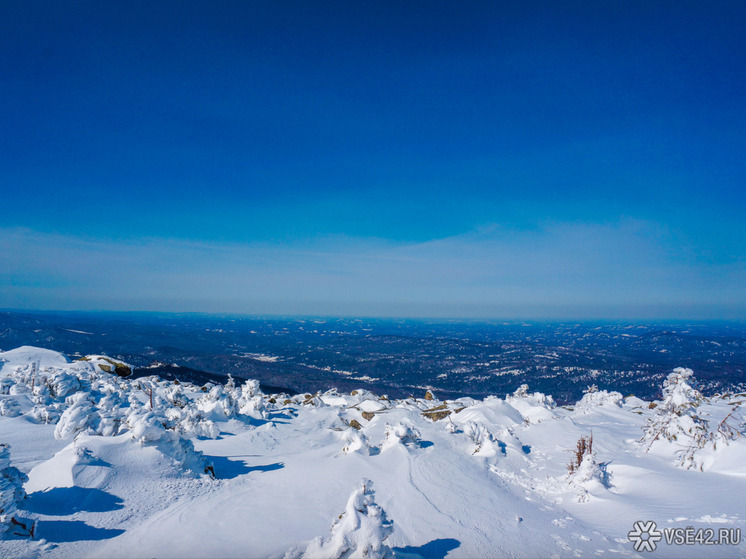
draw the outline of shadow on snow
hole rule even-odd
[[[253,472],[266,472],[280,469],[284,467],[284,463],[280,462],[265,465],[253,466],[249,466],[242,460],[230,460],[231,457],[215,456],[206,456],[207,459],[212,462],[214,469],[216,479],[232,479]]]
[[[42,538],[50,542],[57,543],[81,541],[102,540],[113,538],[123,533],[125,530],[115,529],[97,528],[89,525],[82,521],[56,520],[41,520],[37,522],[36,535],[37,538]]]
[[[421,546],[414,547],[410,546],[393,548],[395,553],[398,557],[409,558],[413,559],[417,557],[424,559],[444,559],[450,551],[460,546],[460,541],[452,538],[441,538],[429,542]]]
[[[36,513],[52,516],[65,516],[79,512],[108,512],[123,508],[123,502],[119,497],[96,488],[72,487],[57,487],[29,494],[27,499],[23,501],[22,505],[25,510]]]

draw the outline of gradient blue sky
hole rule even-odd
[[[33,2],[0,2],[0,216],[0,307],[25,308],[539,318],[746,318],[746,3],[742,2],[206,2]]]

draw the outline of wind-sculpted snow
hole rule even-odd
[[[665,381],[661,402],[651,402],[590,386],[574,406],[557,406],[551,396],[521,386],[504,398],[439,400],[433,393],[397,400],[363,389],[296,394],[264,394],[255,380],[200,386],[152,377],[121,377],[109,365],[121,362],[102,356],[74,362],[52,351],[23,347],[0,356],[0,556],[71,557],[436,557],[634,556],[636,552],[626,536],[637,522],[654,520],[660,525],[745,529],[742,497],[746,492],[746,422],[743,410],[746,394],[724,394],[704,399],[689,369],[675,369]],[[659,542],[659,556],[743,556],[745,545],[684,548]]]

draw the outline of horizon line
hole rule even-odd
[[[233,318],[289,320],[312,319],[338,320],[342,319],[392,321],[464,322],[483,323],[495,322],[526,323],[565,323],[569,322],[588,323],[692,323],[746,323],[746,317],[738,318],[683,318],[665,317],[647,318],[600,316],[596,317],[550,316],[544,317],[498,316],[438,316],[398,315],[333,314],[275,313],[261,313],[204,311],[132,310],[90,309],[39,309],[17,308],[0,308],[0,313],[14,314],[51,314],[58,315],[71,314],[104,315],[156,315],[210,317],[229,317]]]

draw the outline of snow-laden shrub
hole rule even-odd
[[[153,411],[144,408],[140,410],[136,410],[128,415],[127,419],[127,423],[130,429],[130,436],[132,440],[142,443],[152,442],[157,441],[167,435],[166,427],[167,423],[164,417],[155,414]]]
[[[22,414],[21,409],[19,404],[15,398],[2,398],[0,401],[0,415],[8,417],[16,417]]]
[[[148,409],[140,409],[129,415],[127,421],[131,431],[131,439],[142,445],[151,445],[156,447],[161,453],[170,458],[179,466],[200,473],[208,473],[214,477],[214,470],[212,465],[204,456],[202,452],[195,450],[192,441],[182,438],[174,429],[167,429],[167,419]]]
[[[260,389],[260,384],[258,380],[250,379],[245,381],[241,388],[241,398],[249,399],[261,394]]]
[[[332,524],[330,537],[326,539],[318,537],[311,542],[301,556],[305,559],[394,559],[393,550],[383,542],[393,532],[393,523],[387,519],[384,510],[375,503],[371,481],[363,480],[359,488],[352,492],[348,500],[345,510]]]
[[[201,451],[195,450],[193,444],[190,440],[182,438],[176,433],[172,431],[166,431],[164,435],[155,443],[156,448],[164,455],[169,457],[180,467],[194,472],[198,474],[207,474],[214,478],[215,474],[213,464],[204,455]]]
[[[62,415],[62,406],[59,404],[43,405],[37,404],[32,409],[27,417],[29,417],[38,423],[49,424],[57,423]]]
[[[235,416],[238,410],[236,401],[230,391],[226,391],[222,385],[215,385],[201,398],[196,403],[197,407],[203,414],[206,418],[219,421],[223,421]]]
[[[621,393],[614,391],[599,390],[595,385],[591,385],[584,393],[582,398],[575,406],[575,411],[582,413],[589,413],[593,408],[607,405],[621,407],[623,397]]]
[[[165,389],[164,394],[166,401],[172,406],[179,408],[183,408],[188,405],[189,401],[184,393],[183,388],[180,384],[173,384]]]
[[[540,406],[548,408],[554,408],[556,405],[552,396],[544,394],[540,392],[529,393],[527,384],[522,384],[519,388],[515,390],[513,394],[506,396],[506,400],[509,404],[517,401],[524,400],[528,401],[537,406]]]
[[[449,415],[448,420],[448,421],[444,423],[445,430],[449,432],[449,433],[454,434],[462,432],[462,431],[457,424],[453,422]]]
[[[97,459],[92,450],[84,446],[80,445],[75,440],[74,444],[74,448],[75,464],[92,464],[97,462]]]
[[[169,403],[167,401],[163,396],[161,391],[159,391],[159,383],[162,383],[158,377],[152,376],[146,378],[138,379],[135,383],[131,385],[131,390],[133,389],[142,390],[147,399],[146,404],[151,410],[163,407]]]
[[[484,424],[469,420],[462,425],[462,429],[464,433],[475,445],[472,454],[482,456],[494,456],[502,452],[500,443]]]
[[[658,441],[666,441],[677,444],[679,448],[678,465],[688,468],[697,466],[694,455],[697,450],[703,448],[710,438],[708,431],[708,422],[698,415],[697,408],[703,400],[703,395],[689,383],[694,371],[687,368],[676,368],[667,378],[663,386],[663,399],[657,406],[655,415],[648,419],[644,428],[644,434],[641,440],[647,445],[646,452]]]
[[[54,435],[56,439],[66,439],[71,437],[80,432],[91,430],[95,431],[100,421],[100,416],[95,410],[90,394],[81,392],[77,392],[65,400],[69,406],[62,414],[55,428]]]
[[[576,442],[576,447],[572,452],[572,457],[567,466],[568,472],[567,483],[574,491],[579,502],[586,502],[590,497],[588,490],[593,484],[600,484],[607,488],[610,486],[609,474],[606,469],[606,464],[597,463],[596,454],[593,450],[593,435],[588,436],[583,436]]]
[[[567,467],[569,476],[580,475],[580,480],[587,480],[588,469],[587,464],[595,464],[595,455],[593,451],[593,437],[591,435],[586,437],[582,436],[577,442],[576,447],[573,451],[573,455]]]
[[[506,395],[505,402],[509,404],[522,415],[526,423],[536,423],[555,417],[552,411],[556,405],[551,395],[547,395],[539,392],[531,393],[528,392],[528,385],[523,384],[511,395]]]
[[[0,379],[0,394],[5,395],[9,395],[11,387],[16,384],[16,380],[13,377],[10,376]]]
[[[26,494],[23,488],[23,484],[28,481],[28,477],[10,464],[10,447],[6,444],[0,444],[0,535],[10,528],[13,520],[13,516],[17,509],[18,502],[24,498]]]
[[[46,406],[38,405],[34,408],[34,414],[40,422],[54,422],[59,417],[55,431],[55,438],[64,439],[73,436],[80,432],[105,436],[112,436],[120,434],[126,427],[126,415],[133,410],[130,403],[118,386],[105,383],[94,382],[93,386],[104,388],[106,392],[96,390],[75,392],[66,398],[64,402],[56,402]]]
[[[729,442],[738,438],[746,433],[746,411],[740,403],[731,407],[729,412],[721,419],[716,419],[713,423],[717,422],[711,433],[713,449],[716,450],[719,444],[729,444]]]
[[[512,396],[514,398],[524,398],[528,396],[528,392],[529,386],[528,384],[521,384],[514,392]]]
[[[128,403],[121,393],[118,391],[116,392],[110,392],[98,398],[96,403],[96,407],[103,412],[113,414],[122,414],[122,408]]]
[[[267,416],[265,402],[260,391],[259,381],[255,380],[247,380],[241,388],[239,396],[237,400],[238,410],[239,414],[253,417],[257,419],[263,419]]]
[[[210,420],[199,418],[196,419],[188,418],[181,422],[179,426],[180,430],[185,436],[192,437],[215,439],[220,435],[220,429],[216,423]]]
[[[31,393],[33,401],[37,403],[44,404],[52,401],[52,392],[48,383],[48,379],[46,377],[39,379],[39,382],[34,385],[31,389]]]
[[[81,389],[82,386],[80,381],[77,377],[65,372],[59,372],[48,378],[48,385],[50,389],[51,397],[63,399]]]
[[[217,424],[213,421],[205,418],[200,411],[191,406],[186,406],[182,408],[171,408],[166,410],[165,415],[168,427],[185,436],[215,439],[219,436],[220,430]]]
[[[99,414],[100,419],[95,433],[102,436],[115,436],[121,433],[123,426],[123,419],[115,415],[114,416],[106,415],[102,416]]]
[[[410,443],[416,443],[421,436],[418,430],[412,426],[406,425],[402,423],[398,423],[392,426],[388,423],[385,427],[384,439],[381,445],[381,450],[383,451],[393,447]]]
[[[15,396],[28,394],[31,390],[30,385],[20,382],[16,382],[9,387],[8,394]]]
[[[361,432],[351,428],[349,428],[343,432],[342,437],[345,441],[345,445],[343,446],[342,451],[345,454],[359,453],[365,455],[370,455],[370,448],[367,437]]]
[[[679,367],[674,369],[664,382],[663,389],[663,400],[658,409],[680,413],[697,406],[703,399],[702,394],[697,390],[691,386],[690,382],[693,376],[693,371],[688,368]]]

